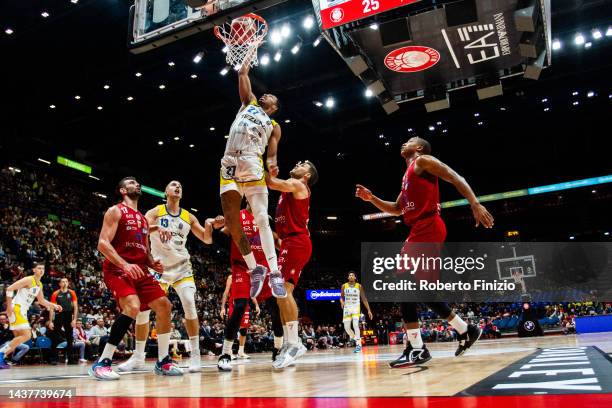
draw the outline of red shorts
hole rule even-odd
[[[117,269],[104,269],[103,272],[104,281],[108,289],[110,290],[119,304],[119,299],[132,295],[137,295],[140,302],[140,310],[144,311],[149,309],[149,303],[167,295],[156,279],[149,273],[147,265],[139,265],[145,273],[144,276],[134,280],[122,271]]]
[[[280,251],[280,255],[278,259],[279,269],[283,276],[286,282],[289,282],[296,286],[303,268],[309,262],[312,252],[312,244],[309,236],[305,235],[295,235],[282,239]]]
[[[409,235],[400,253],[401,255],[405,254],[412,257],[439,257],[442,245],[445,240],[447,234],[445,223],[439,215],[435,215],[418,221],[412,225]],[[439,278],[439,270],[426,270],[419,268],[413,276],[415,280],[426,280],[431,281]],[[441,245],[434,245],[431,243],[438,243]],[[427,243],[424,245],[419,245],[419,243]]]

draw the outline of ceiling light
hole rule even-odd
[[[374,30],[378,30],[379,27],[377,23],[374,23],[369,26],[370,28],[370,29]]]
[[[442,132],[442,133],[446,133],[449,131],[447,129],[443,129]]]
[[[481,121],[477,123],[479,124],[477,125],[482,125],[485,123]]]
[[[158,145],[160,145],[160,146],[164,144],[164,142],[162,141],[158,141]]]
[[[587,97],[590,98],[594,96],[595,96],[595,92],[594,91],[590,91],[587,93]]]
[[[318,101],[315,101],[314,104],[318,107],[322,107],[323,105],[324,104]]]
[[[432,125],[430,125],[428,129],[431,131],[434,131],[435,129],[436,128]]]
[[[194,144],[190,144],[189,146],[190,148],[194,148],[196,146]]]
[[[169,61],[168,64],[170,67],[174,67],[175,65],[176,64],[172,61]]]
[[[192,74],[190,77],[193,79],[197,79],[198,76],[196,74]]]
[[[137,77],[141,77],[142,75],[142,73],[138,72],[136,72],[135,75]]]
[[[592,47],[592,42],[589,42],[585,43],[585,48],[588,49]]]
[[[98,106],[97,109],[98,110],[100,111],[104,109],[103,108],[102,106]]]
[[[49,17],[50,16],[48,12],[44,11],[41,14],[42,17],[45,18]]]
[[[335,101],[332,97],[328,97],[325,102],[325,106],[330,109],[334,107],[335,103]]]
[[[210,127],[209,131],[210,130],[211,131],[215,131],[215,127]]]
[[[579,102],[578,101],[574,101],[573,104],[573,106],[575,106],[579,105]]]
[[[283,38],[287,38],[289,37],[291,33],[291,29],[289,25],[290,24],[284,24],[281,28],[280,33],[282,37]]]
[[[164,89],[167,87],[163,84],[160,84],[159,87],[159,89],[163,90]]]
[[[318,36],[313,43],[313,46],[316,47],[320,44],[321,40],[321,36]]]
[[[277,62],[279,62],[282,56],[281,51],[277,51],[274,56],[274,60]]]
[[[270,58],[268,54],[264,54],[260,59],[261,65],[265,66],[269,64],[270,60]]]
[[[225,139],[229,139],[229,135],[225,135],[224,137]]]
[[[602,35],[601,31],[597,29],[593,29],[592,31],[592,35],[593,39],[597,40],[601,39],[603,35]]]
[[[71,3],[76,4],[77,4],[79,0],[71,0]]]
[[[291,50],[291,53],[295,55],[296,54],[299,52],[300,48],[300,43],[299,43],[295,45],[294,45]]]
[[[5,31],[6,34],[8,35],[12,35],[14,32],[14,30],[10,28],[6,28]]]
[[[379,139],[384,139],[384,134],[380,134],[379,137]]]
[[[439,121],[436,123],[438,126],[442,125],[442,123],[443,122]]]
[[[585,39],[583,35],[579,33],[575,35],[574,39],[574,43],[577,45],[581,45],[585,43]]]
[[[606,31],[606,34],[605,34],[607,37],[612,36],[612,27],[608,27]]]
[[[506,108],[504,107],[500,107],[500,111],[506,111]]]
[[[481,115],[479,113],[475,113],[474,116],[474,117],[478,117]]]
[[[55,109],[56,107],[56,106],[52,104],[48,107],[51,109]]]
[[[190,210],[194,212],[198,212],[198,209],[194,208],[190,208]]]
[[[548,102],[548,98],[544,98],[540,101],[543,103],[544,103]]]
[[[282,41],[282,37],[281,33],[277,30],[273,30],[270,34],[270,40],[272,44],[277,45]]]
[[[79,100],[82,98],[78,95],[75,95],[74,99]]]
[[[129,101],[132,101],[134,98],[132,96],[128,96],[126,99]]]
[[[305,17],[302,23],[302,26],[306,29],[311,29],[314,25],[314,20],[312,16],[310,15],[309,15]]]
[[[562,48],[562,42],[560,40],[556,39],[554,41],[553,39],[552,48],[554,50],[558,50]]]
[[[203,59],[204,53],[205,52],[200,51],[194,56],[193,61],[193,62],[197,64]]]
[[[413,132],[413,128],[408,128],[408,132]]]
[[[226,46],[225,45],[222,49],[222,53],[227,53],[228,51],[228,47]]]
[[[291,120],[290,119],[286,119],[285,122],[285,123],[289,124],[287,123],[291,123]]]
[[[369,98],[373,96],[373,92],[369,89],[366,89],[365,94],[366,97]]]
[[[36,159],[40,162],[50,165],[51,163],[50,161],[40,158]]]
[[[570,241],[571,240],[574,240],[575,238],[575,236],[571,235],[573,236],[569,236]]]
[[[326,219],[329,220],[336,220],[339,218],[336,216],[327,216]]]
[[[110,89],[110,86],[107,84],[105,84],[103,88],[106,90]],[[138,74],[137,76],[139,76]]]
[[[580,93],[578,91],[574,91],[573,93],[572,91],[572,96],[576,96]]]
[[[90,174],[89,173],[88,177],[99,181],[101,179],[97,177]],[[107,196],[102,194],[100,194],[98,193],[100,197],[105,198],[107,198]]]
[[[551,109],[547,107],[543,109],[545,110],[543,111],[547,112]]]
[[[180,140],[180,137],[176,136],[174,138],[175,142],[176,141]]]
[[[226,67],[225,67],[220,71],[220,75],[225,76],[229,71],[230,70]]]

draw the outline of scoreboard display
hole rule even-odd
[[[408,5],[416,2],[420,0],[312,0],[315,4],[315,10],[319,9],[320,15],[320,22],[322,29],[326,30],[341,25],[387,11],[391,9]]]

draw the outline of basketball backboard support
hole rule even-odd
[[[384,3],[379,0],[312,0],[316,15],[324,37],[368,88],[377,96],[387,113],[396,111],[401,103],[421,99],[428,112],[450,107],[449,93],[461,89],[474,87],[480,100],[503,94],[502,79],[520,75],[532,79],[538,79],[541,71],[551,64],[550,0],[390,0]]]
[[[250,12],[257,12],[272,6],[282,3],[288,0],[136,0],[130,11],[128,38],[128,47],[132,53],[139,54],[162,46],[192,35],[212,29],[215,25],[219,25]],[[189,6],[191,4],[197,7]]]

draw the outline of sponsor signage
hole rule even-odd
[[[324,30],[381,13],[391,9],[408,5],[416,2],[420,0],[313,0],[319,3],[321,25]]]
[[[341,296],[341,291],[334,289],[323,289],[319,290],[306,290],[306,300],[320,301],[321,300],[329,301],[334,300],[340,300]]]
[[[89,174],[91,174],[92,170],[90,166],[71,160],[61,156],[57,156],[57,163],[76,170]]]
[[[161,198],[165,198],[165,193],[159,190],[143,185],[141,185],[141,191]]]
[[[608,393],[612,392],[612,360],[597,347],[587,346],[575,347],[560,347],[540,349],[529,356],[521,359],[458,394],[464,396],[515,395],[552,394],[579,394]]]

